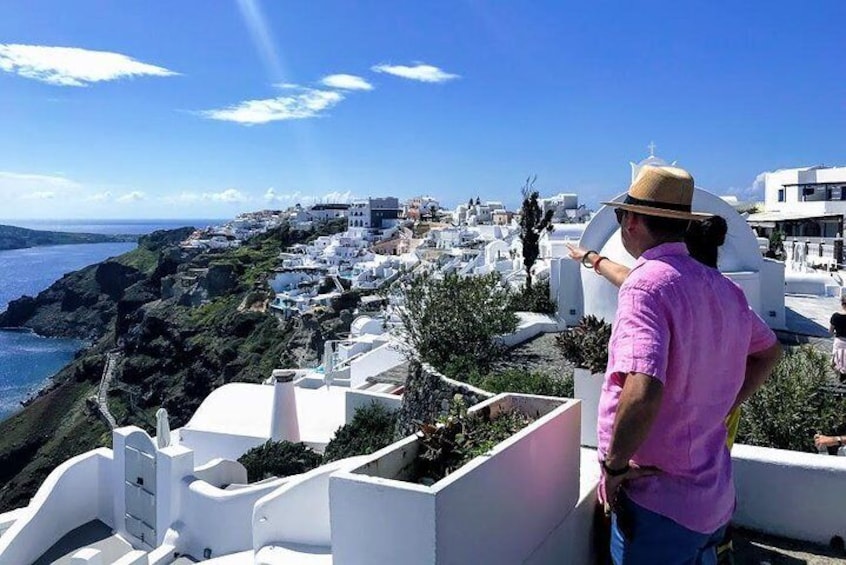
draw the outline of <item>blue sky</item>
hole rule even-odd
[[[846,164],[846,33],[846,3],[840,0],[800,2],[663,2],[335,1],[184,0],[177,2],[111,2],[76,0],[3,0],[0,11],[0,218],[162,218],[227,217],[242,211],[326,199],[362,196],[432,194],[451,206],[477,194],[516,205],[523,179],[536,172],[541,193],[574,192],[590,205],[624,190],[629,179],[628,161],[643,158],[652,139],[659,155],[689,168],[700,186],[717,193],[749,194],[759,173],[776,168],[814,164]]]

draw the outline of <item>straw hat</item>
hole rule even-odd
[[[644,166],[630,187],[624,202],[602,202],[606,205],[640,214],[686,220],[703,220],[713,215],[691,212],[694,187],[694,180],[688,172],[678,167],[666,166]]]

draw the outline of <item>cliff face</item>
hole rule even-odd
[[[141,241],[136,251],[66,276],[37,297],[16,300],[0,318],[0,326],[27,326],[45,335],[64,335],[89,339],[93,343],[56,377],[52,389],[43,392],[16,415],[0,424],[0,512],[25,505],[51,469],[68,458],[101,445],[110,445],[111,436],[86,400],[95,394],[107,351],[119,346],[124,354],[109,396],[110,409],[120,425],[134,424],[152,431],[155,411],[162,406],[168,409],[173,427],[184,425],[208,393],[216,387],[232,381],[260,382],[276,367],[317,365],[325,341],[349,330],[350,312],[331,311],[315,317],[284,321],[263,309],[272,294],[263,279],[284,247],[316,237],[316,232],[291,230],[286,227],[253,239],[240,249],[214,253],[186,253],[173,245],[185,237],[185,232],[156,234]]]
[[[156,279],[162,276],[158,271],[164,262],[161,253],[189,235],[194,228],[183,228],[164,232],[156,232],[140,239],[138,249],[119,257],[105,261],[66,275],[36,297],[23,297],[10,303],[6,311],[0,314],[0,327],[26,327],[48,337],[71,337],[94,342],[106,335],[113,325],[118,309],[118,305],[126,293],[134,291],[134,285],[158,286]]]

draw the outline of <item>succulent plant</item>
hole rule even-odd
[[[611,334],[611,325],[591,314],[582,318],[577,326],[571,328],[557,336],[556,341],[564,356],[577,367],[587,369],[592,373],[604,372],[608,362],[608,345]]]

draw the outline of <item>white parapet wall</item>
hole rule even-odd
[[[265,482],[230,491],[217,488],[201,480],[188,479],[183,483],[181,517],[182,525],[177,548],[182,552],[202,557],[207,549],[213,557],[235,553],[251,549],[253,544],[252,531],[252,520],[254,505],[260,499],[286,483],[288,479],[280,478],[273,481]]]
[[[543,333],[547,333],[560,331],[565,328],[565,324],[560,324],[554,316],[530,312],[517,312],[518,324],[514,333],[497,337],[504,347],[512,347],[525,342]]]
[[[367,391],[363,390],[350,389],[345,392],[345,422],[350,424],[358,408],[363,408],[375,403],[382,406],[390,411],[395,411],[400,409],[402,405],[402,397],[397,395]]]
[[[26,511],[26,507],[22,507],[2,514],[0,514],[0,536],[10,528],[17,520],[25,515]]]
[[[597,563],[597,541],[595,528],[596,516],[598,509],[597,489],[601,473],[596,450],[582,447],[580,455],[580,480],[579,499],[574,509],[549,535],[530,557],[524,561],[524,565],[537,565],[588,564]]]
[[[69,459],[54,469],[45,480],[23,513],[0,538],[0,563],[17,564],[32,563],[61,538],[72,530],[92,520],[99,520],[109,526],[114,527],[113,513],[109,496],[111,483],[112,451],[106,448],[100,448]]]
[[[579,435],[580,403],[576,400],[564,400],[526,395],[500,395],[475,406],[474,410],[490,408],[493,418],[500,410],[515,408],[527,413],[540,413],[540,418],[524,429],[432,486],[426,486],[404,481],[419,448],[419,439],[413,435],[367,457],[364,464],[349,472],[338,472],[330,478],[330,503],[333,562],[337,565],[373,563],[401,563],[408,565],[483,563],[491,565],[521,563],[533,553],[574,508],[579,497]],[[362,527],[363,516],[369,527]]]
[[[846,458],[742,445],[735,445],[732,451],[734,477],[737,494],[737,507],[734,518],[734,524],[770,534],[827,545],[835,535],[846,539]]]
[[[195,465],[204,465],[217,458],[236,460],[249,450],[262,444],[270,439],[268,429],[268,436],[253,436],[221,433],[217,431],[211,431],[182,428],[180,432],[180,443],[193,451]]]
[[[253,532],[253,549],[257,553],[264,547],[279,544],[294,544],[319,547],[331,545],[331,533],[329,499],[329,476],[336,471],[351,468],[362,463],[367,457],[359,456],[329,463],[306,473],[291,478],[288,482],[266,495],[256,502],[252,516]]]
[[[367,378],[378,375],[395,367],[405,362],[406,358],[404,354],[396,344],[392,343],[386,343],[358,357],[351,362],[350,369],[350,386],[353,388],[358,388],[362,386],[367,382]]]

